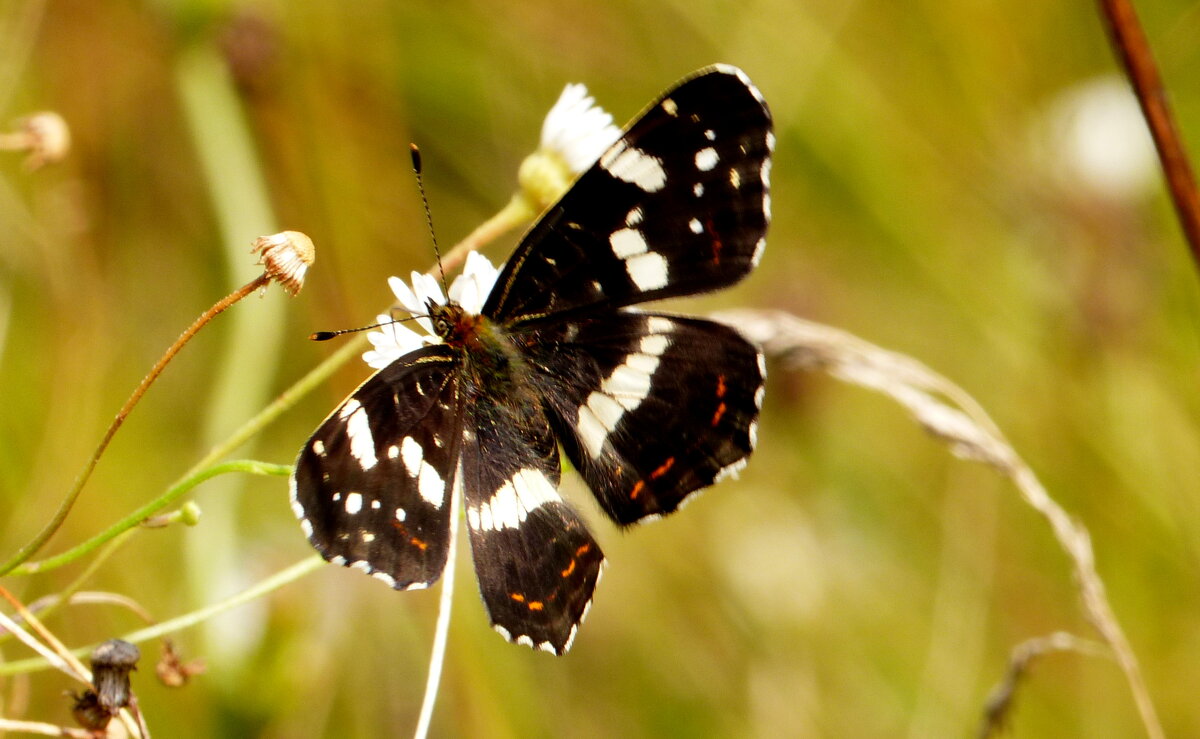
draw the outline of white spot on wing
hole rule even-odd
[[[615,231],[609,238],[610,245],[614,254],[619,258],[625,260],[632,256],[647,252],[648,246],[640,231],[632,228],[625,228]]]
[[[520,469],[495,492],[489,500],[475,508],[468,509],[467,516],[469,525],[474,529],[484,531],[519,527],[529,514],[545,503],[561,500],[554,487],[542,472],[532,469]]]
[[[417,481],[418,490],[423,499],[435,507],[441,508],[445,491],[445,482],[433,466],[422,460]]]
[[[668,281],[668,269],[666,259],[657,253],[649,252],[634,256],[626,260],[626,270],[630,278],[640,290],[647,291],[664,287]]]
[[[661,106],[667,114],[673,117],[677,115],[678,111],[677,104],[672,99],[668,98],[663,100]]]
[[[375,466],[377,459],[375,453],[375,447],[368,418],[365,410],[358,401],[352,399],[344,405],[341,415],[346,421],[346,433],[350,440],[350,453],[359,463],[364,470],[368,470]]]
[[[420,471],[420,467],[424,456],[423,451],[419,443],[412,436],[407,436],[403,438],[400,447],[400,454],[405,467],[410,477],[416,478]]]
[[[742,458],[721,469],[714,477],[713,482],[717,483],[731,477],[736,478],[741,470],[747,465],[747,458]]]
[[[757,242],[751,260],[752,267],[757,267],[762,257],[765,247],[765,238],[760,238]]]
[[[405,522],[407,514],[405,509],[401,507],[397,507],[394,514],[395,518],[398,522]]]
[[[674,330],[674,324],[670,319],[660,316],[651,315],[647,317],[645,325],[647,331],[652,334],[667,334]]]
[[[700,234],[703,230],[703,226],[699,220],[695,218],[689,219],[688,226],[692,233],[696,234]]]
[[[325,446],[322,440],[318,439],[313,441],[311,446],[312,450],[316,455],[320,456],[324,456],[326,451]]]
[[[709,171],[713,169],[719,160],[719,156],[716,150],[711,147],[707,147],[697,152],[695,156],[695,166],[702,171]]]
[[[347,514],[353,515],[358,513],[361,509],[363,500],[361,494],[357,492],[351,492],[346,495],[345,499],[344,508]]]
[[[643,337],[640,343],[640,347],[641,353],[647,354],[655,356],[660,356],[664,353],[670,342],[669,337],[661,333],[657,333]]]
[[[601,391],[610,396],[628,410],[634,410],[649,393],[651,385],[651,373],[657,368],[658,362],[657,358],[649,357],[653,368],[649,372],[643,371],[632,365],[627,361],[614,369],[611,375],[601,382]]]
[[[643,220],[643,212],[640,207],[632,208],[627,215],[625,221],[626,226],[632,227],[640,224]]]
[[[598,458],[602,451],[604,442],[608,436],[604,426],[590,409],[586,406],[582,406],[579,410],[576,426],[576,433],[580,440],[593,458]]]
[[[595,415],[597,419],[609,434],[613,432],[625,411],[621,404],[611,397],[601,392],[591,392],[585,404]]]
[[[620,140],[599,159],[600,167],[616,178],[635,185],[647,192],[657,192],[666,185],[666,173],[659,159],[638,149],[629,147],[625,140]]]

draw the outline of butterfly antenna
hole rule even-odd
[[[422,168],[422,162],[419,147],[414,143],[410,143],[410,147],[413,169],[422,203],[427,226],[433,246],[443,290],[448,294],[448,289],[432,218],[431,211],[423,183]]]
[[[395,323],[399,323],[420,318],[427,317],[423,315],[415,315],[408,318],[400,319],[394,319],[386,322],[373,324],[365,326],[353,328],[327,331],[320,331],[310,334],[308,338],[313,341],[326,341],[342,335],[389,326]]]

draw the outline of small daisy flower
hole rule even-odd
[[[446,299],[436,278],[429,275],[413,272],[411,278],[412,287],[397,277],[390,277],[388,282],[400,306],[412,315],[426,333],[418,333],[388,315],[377,316],[382,330],[370,332],[367,337],[375,349],[363,353],[363,360],[374,369],[382,369],[400,357],[423,346],[441,343],[428,316],[428,302],[445,305]],[[479,314],[500,272],[487,258],[477,252],[472,252],[468,256],[462,273],[454,280],[449,289],[449,299],[469,313]]]
[[[594,163],[620,136],[620,130],[612,122],[612,116],[596,105],[583,84],[568,84],[546,117],[543,125],[539,149],[522,162],[518,174],[522,195],[533,205],[535,213],[550,205],[564,193],[574,179]]]
[[[543,125],[541,137],[541,149],[557,153],[566,163],[573,174],[581,173],[597,161],[601,154],[619,138],[621,132],[613,123],[612,116],[594,103],[594,99],[588,95],[585,85],[577,83],[567,85],[557,101],[547,115]]]

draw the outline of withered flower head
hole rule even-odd
[[[117,639],[112,639],[101,644],[91,654],[91,664],[93,675],[93,682],[100,705],[113,714],[130,702],[130,671],[136,669],[137,662],[140,657],[140,651],[134,644]]]
[[[30,170],[35,170],[47,164],[58,162],[64,158],[70,149],[70,132],[65,120],[57,113],[44,111],[21,118],[17,123],[19,130],[1,137],[3,148],[28,152],[24,165]]]
[[[254,242],[251,252],[260,254],[259,264],[264,265],[267,275],[278,283],[291,295],[296,295],[301,288],[308,268],[315,260],[315,250],[312,240],[306,235],[297,231],[285,231],[275,234],[261,237]]]

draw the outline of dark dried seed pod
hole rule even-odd
[[[135,668],[141,653],[135,645],[118,639],[113,639],[103,643],[94,650],[91,656],[91,665],[93,673],[93,682],[100,705],[113,714],[130,703],[130,687],[129,672]]]
[[[105,729],[111,719],[112,715],[105,707],[101,705],[97,694],[91,690],[86,690],[81,694],[69,693],[75,702],[72,708],[72,713],[75,720],[80,726],[91,731],[101,731]]]

